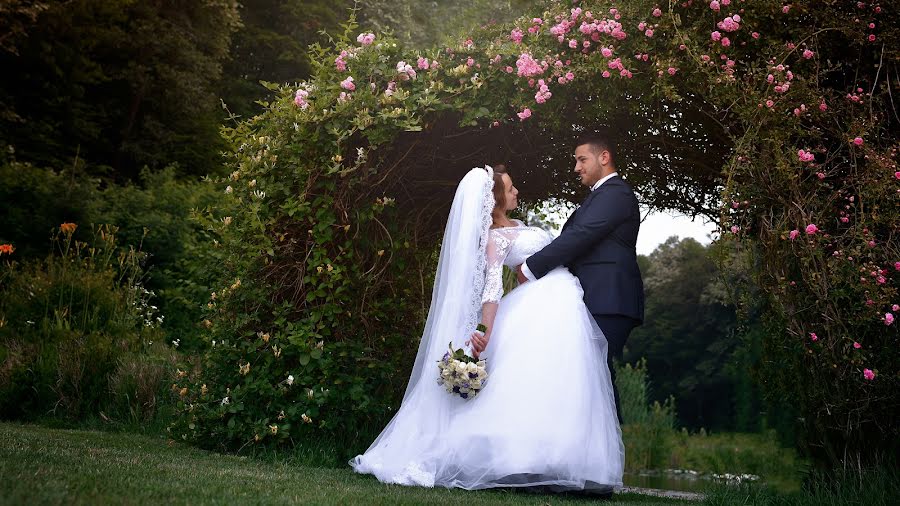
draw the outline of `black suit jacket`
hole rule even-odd
[[[527,259],[526,263],[532,274],[538,279],[559,266],[566,266],[579,280],[584,291],[584,302],[593,315],[623,315],[642,322],[644,314],[644,302],[643,283],[637,261],[636,244],[640,223],[640,214],[638,202],[630,186],[619,177],[615,175],[590,194],[566,222],[559,236],[544,248]]]

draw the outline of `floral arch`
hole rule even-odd
[[[428,303],[435,248],[453,188],[466,169],[497,161],[509,162],[525,199],[560,198],[578,202],[579,191],[569,173],[572,140],[578,131],[610,126],[617,134],[619,165],[647,205],[712,217],[755,268],[755,284],[764,295],[768,327],[761,377],[772,394],[789,399],[803,413],[810,452],[822,463],[865,461],[897,441],[897,386],[900,255],[898,199],[900,176],[896,164],[898,114],[891,95],[898,90],[897,12],[893,6],[874,3],[798,1],[622,2],[548,2],[545,9],[506,25],[486,25],[452,46],[419,51],[399,47],[390,37],[362,32],[351,22],[332,48],[313,47],[314,78],[295,86],[270,85],[277,96],[261,114],[224,131],[234,149],[226,157],[231,175],[216,182],[227,195],[219,207],[201,213],[213,241],[209,274],[217,280],[202,327],[211,345],[201,368],[178,381],[184,414],[172,434],[208,446],[279,445],[313,433],[358,434],[383,423],[402,392]]]

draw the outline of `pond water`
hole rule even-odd
[[[644,488],[692,492],[702,492],[717,484],[737,484],[743,481],[758,481],[759,477],[752,475],[730,475],[702,474],[695,471],[670,469],[661,471],[644,471],[637,473],[625,473],[623,481],[626,486]]]

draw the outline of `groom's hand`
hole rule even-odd
[[[516,273],[518,282],[520,285],[523,284],[529,280],[527,278],[522,271],[521,264],[516,267]]]

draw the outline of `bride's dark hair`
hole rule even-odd
[[[505,186],[502,177],[503,174],[508,174],[506,165],[502,163],[499,163],[493,167],[493,178],[494,182],[493,187],[493,194],[495,201],[495,208],[505,205]]]

